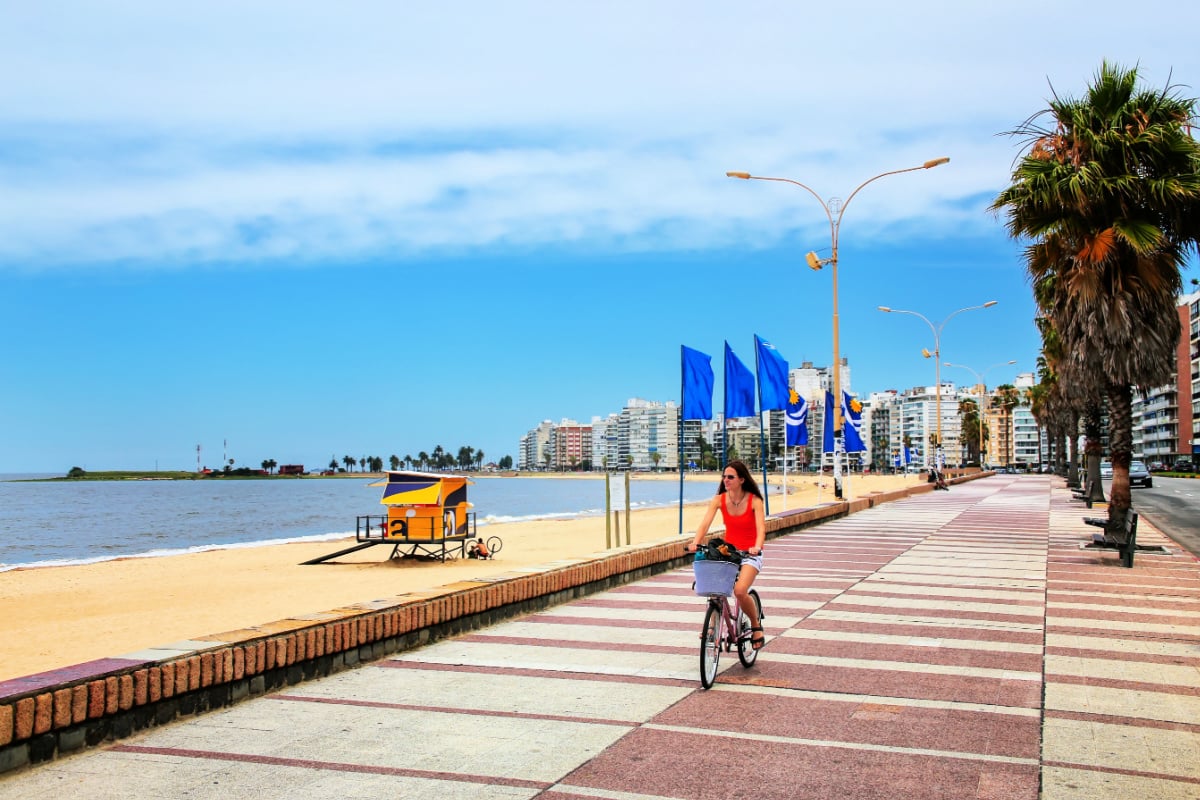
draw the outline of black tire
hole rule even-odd
[[[718,671],[721,642],[722,610],[719,604],[710,602],[707,609],[701,634],[700,659],[700,675],[703,688],[707,690],[713,685]]]
[[[759,651],[755,650],[751,639],[750,622],[745,613],[739,609],[739,623],[738,656],[743,667],[748,668],[755,664]],[[761,627],[763,618],[761,600],[756,590],[751,589],[750,594],[754,600]]]
[[[486,546],[490,555],[493,556],[502,550],[503,544],[499,536],[491,536],[486,541]]]

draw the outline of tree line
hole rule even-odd
[[[1108,510],[1108,530],[1122,531],[1131,505],[1129,470],[1132,454],[1132,391],[1169,384],[1175,374],[1175,353],[1183,331],[1176,308],[1183,286],[1182,271],[1200,243],[1200,150],[1194,137],[1197,99],[1182,97],[1176,86],[1143,89],[1134,70],[1104,62],[1080,98],[1054,94],[1048,106],[1008,133],[1022,141],[1022,152],[1012,172],[1012,184],[993,201],[991,211],[1004,216],[1009,236],[1026,243],[1023,257],[1037,308],[1036,322],[1042,339],[1038,387],[1031,400],[1032,414],[1047,430],[1058,454],[1066,441],[1068,481],[1077,482],[1077,442],[1082,428],[1093,499],[1104,500],[1099,474],[1104,416],[1108,415],[1109,453],[1113,471]],[[1055,464],[1063,470],[1061,454]]]
[[[481,470],[484,465],[485,454],[483,450],[464,445],[458,449],[457,454],[452,454],[439,445],[430,452],[421,451],[415,456],[407,454],[403,456],[391,454],[386,461],[391,470],[398,470],[402,468],[422,471],[458,469],[465,470]],[[358,456],[345,455],[339,460],[334,454],[329,461],[328,470],[338,472],[354,472],[356,467],[363,472],[378,472],[383,471],[385,460],[379,456]],[[497,462],[497,467],[501,469],[512,469],[512,457],[506,455]]]

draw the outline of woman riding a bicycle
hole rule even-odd
[[[719,509],[725,524],[724,540],[730,545],[750,555],[743,558],[734,590],[735,600],[751,621],[751,644],[756,651],[766,643],[757,606],[749,592],[762,566],[762,550],[765,540],[765,516],[763,496],[747,466],[741,460],[732,460],[725,466],[720,487],[711,501],[692,541],[687,546],[688,552],[695,552],[706,535]]]

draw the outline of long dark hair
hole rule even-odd
[[[763,500],[763,496],[754,478],[746,464],[740,460],[731,460],[726,465],[725,469],[732,468],[743,481],[743,490]],[[726,493],[726,489],[723,477],[724,475],[724,469],[721,477],[718,494]]]

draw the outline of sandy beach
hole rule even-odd
[[[443,563],[418,560],[389,560],[390,547],[376,546],[321,565],[303,566],[301,562],[349,547],[353,540],[228,549],[168,557],[124,559],[85,565],[11,570],[0,575],[0,681],[191,638],[329,610],[356,603],[384,599],[462,581],[605,552],[605,519],[601,517],[518,522],[480,527],[480,535],[502,537],[503,549],[493,561],[455,560]],[[679,538],[679,507],[633,512],[630,542],[640,544]],[[789,498],[773,494],[770,501],[772,512],[833,501],[832,480],[811,475],[790,480]],[[850,477],[849,491],[852,498],[919,482],[918,475]],[[684,534],[694,532],[703,514],[703,502],[684,507]],[[628,528],[622,509],[620,545],[624,547]],[[660,478],[678,481],[677,475]]]

